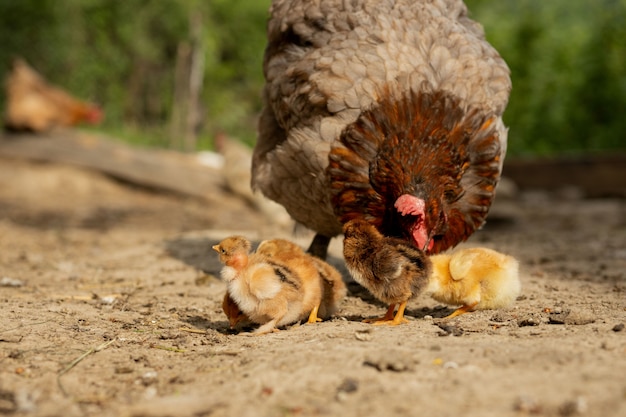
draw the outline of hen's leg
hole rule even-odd
[[[310,254],[320,259],[325,260],[327,256],[328,245],[329,245],[331,238],[317,233],[314,237],[312,242],[307,251]]]
[[[464,305],[460,307],[452,313],[444,318],[445,319],[450,319],[460,315],[463,314],[473,311],[477,303],[475,303],[471,305]]]

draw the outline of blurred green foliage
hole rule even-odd
[[[626,148],[626,0],[598,0],[592,1],[544,0],[466,0],[473,16],[484,25],[488,39],[502,55],[511,69],[513,89],[504,120],[509,127],[509,154],[543,154],[572,151],[594,151]]]
[[[211,147],[211,138],[220,130],[253,143],[263,81],[262,68],[267,12],[271,0],[124,0],[0,0],[0,77],[4,75],[13,56],[22,56],[51,81],[68,89],[78,96],[102,104],[107,114],[101,129],[130,141],[153,146],[172,146],[169,127],[174,103],[175,67],[180,46],[194,42],[189,25],[195,15],[202,18],[200,39],[204,60],[204,70],[198,147]],[[484,25],[488,40],[498,49],[511,68],[514,87],[504,121],[509,127],[509,154],[544,154],[560,152],[626,149],[626,0],[600,0],[586,2],[565,0],[466,0],[472,16]]]

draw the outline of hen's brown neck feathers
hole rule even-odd
[[[437,253],[464,240],[483,223],[493,196],[499,173],[500,144],[490,115],[481,113],[475,109],[465,109],[460,106],[460,101],[445,92],[424,88],[424,91],[399,98],[390,93],[383,95],[377,107],[365,113],[342,133],[340,142],[330,150],[328,172],[333,204],[342,223],[355,218],[363,218],[372,222],[384,235],[410,238],[411,216],[401,216],[394,207],[394,201],[403,194],[412,194],[426,202],[425,224],[434,241],[432,252]]]

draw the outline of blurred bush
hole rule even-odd
[[[511,68],[513,87],[509,105],[505,114],[505,121],[509,127],[509,154],[544,154],[557,152],[619,149],[626,150],[626,58],[626,0],[598,0],[594,1],[544,0],[466,0],[473,16],[485,26],[488,39],[502,55]]]
[[[186,149],[212,147],[211,138],[218,132],[225,132],[253,144],[262,84],[262,60],[265,43],[265,27],[270,0],[158,0],[112,0],[0,0],[0,77],[4,75],[13,56],[22,56],[49,79],[82,97],[99,103],[107,110],[103,130],[137,143]],[[472,16],[484,25],[489,40],[501,53],[511,68],[514,88],[504,119],[509,127],[509,154],[542,154],[560,152],[626,149],[626,0],[597,0],[593,3],[563,0],[467,0]]]

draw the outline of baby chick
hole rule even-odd
[[[301,247],[291,241],[283,239],[274,239],[261,242],[256,252],[284,263],[304,279],[308,279],[313,291],[317,291],[321,282],[321,301],[318,309],[313,310],[309,319],[309,323],[320,321],[329,317],[336,312],[339,302],[345,297],[347,290],[340,273],[333,267],[324,261],[318,258],[305,253]],[[311,268],[315,269],[314,273]]]
[[[397,325],[408,322],[404,317],[404,310],[409,299],[418,295],[426,288],[431,270],[431,264],[427,256],[421,251],[401,239],[385,237],[371,224],[363,220],[351,220],[343,226],[344,240],[344,256],[347,267],[354,279],[368,290],[381,301],[390,304],[386,314],[382,319],[374,320],[374,324],[382,324]],[[396,304],[399,304],[397,314],[393,315]]]
[[[315,305],[304,305],[305,298],[309,304],[315,304],[315,300],[309,301],[303,292],[303,282],[296,274],[287,267],[260,254],[250,254],[251,244],[247,239],[241,236],[232,236],[212,247],[218,252],[220,261],[225,265],[221,271],[222,278],[226,281],[229,295],[251,322],[262,324],[254,333],[259,334],[275,331],[277,327],[298,321],[307,316]],[[317,302],[319,304],[319,296]]]
[[[487,248],[470,248],[458,250],[451,254],[440,254],[429,257],[433,265],[432,274],[425,292],[440,302],[451,305],[461,306],[446,318],[451,318],[475,310],[502,308],[511,305],[520,293],[521,287],[518,270],[518,261],[512,257]]]
[[[224,312],[228,319],[230,328],[233,329],[237,327],[241,323],[243,326],[245,323],[249,323],[248,317],[243,313],[227,291],[224,296],[222,304],[222,308]]]

